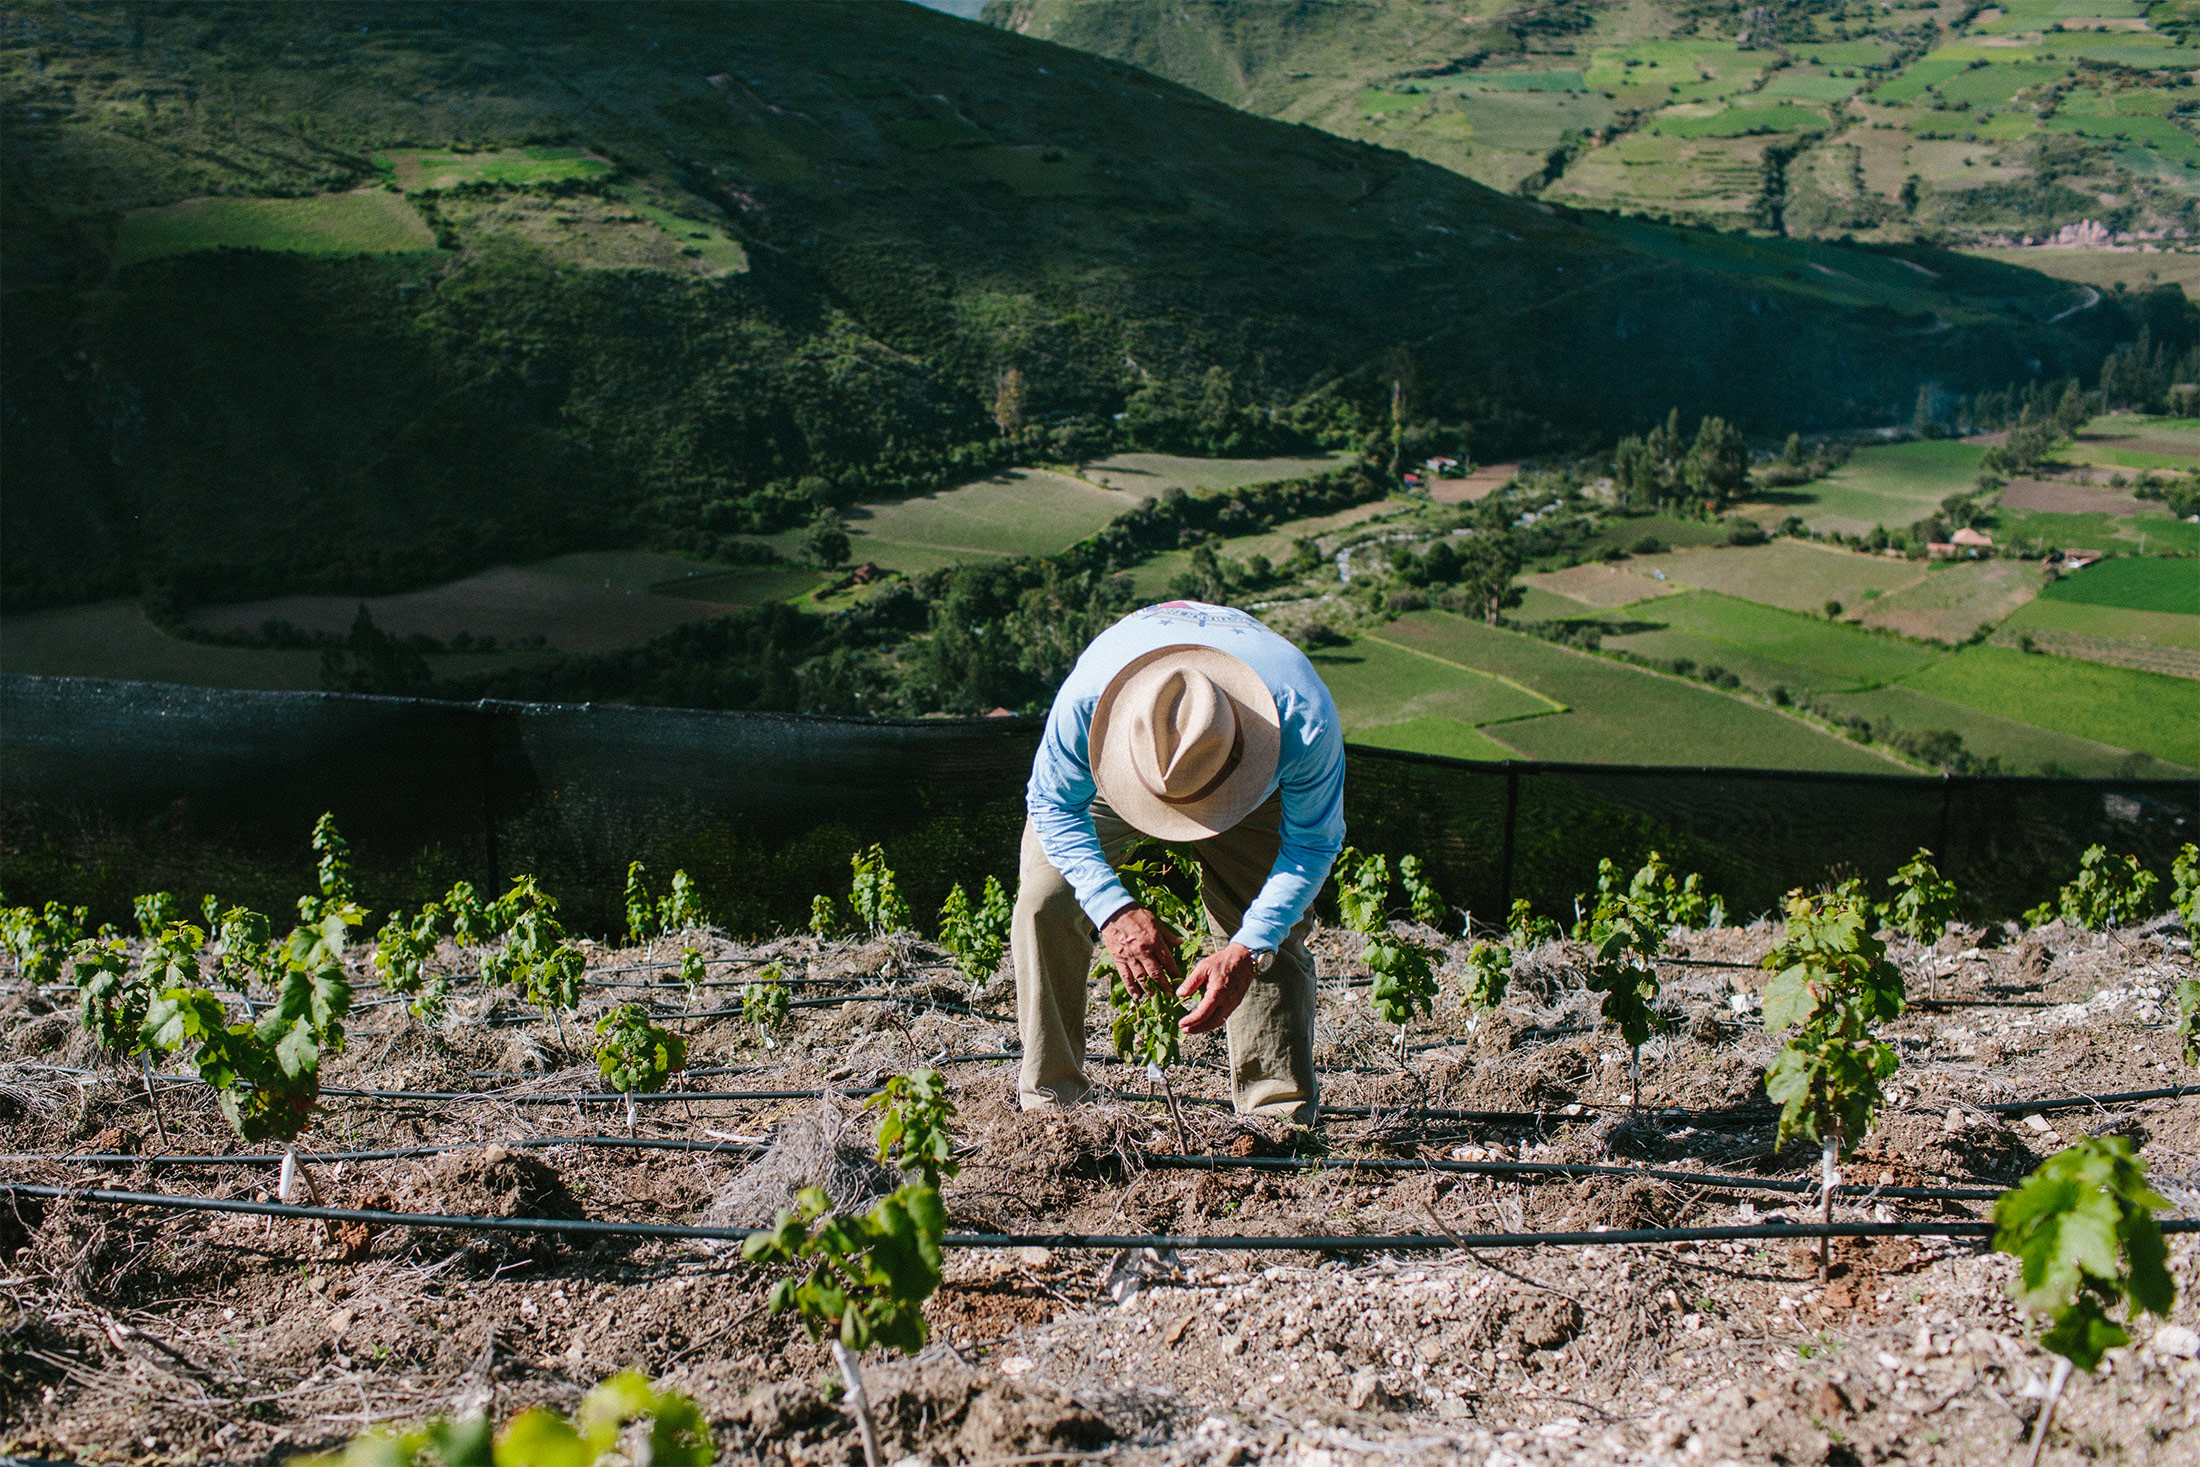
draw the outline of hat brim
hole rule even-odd
[[[1147,651],[1117,672],[1097,699],[1088,733],[1088,754],[1099,797],[1121,818],[1141,832],[1168,843],[1206,840],[1235,826],[1263,802],[1278,767],[1281,741],[1280,720],[1273,695],[1259,675],[1244,661],[1220,649],[1194,644],[1179,644]],[[1113,715],[1119,694],[1134,677],[1162,661],[1197,670],[1207,676],[1230,701],[1244,744],[1238,765],[1217,789],[1194,803],[1174,804],[1160,798],[1138,777],[1130,753],[1126,725],[1121,732]]]

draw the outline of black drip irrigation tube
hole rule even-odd
[[[322,1096],[414,1102],[475,1101],[519,1105],[539,1104],[626,1103],[630,1098],[635,1104],[670,1103],[677,1101],[764,1101],[814,1099],[839,1096],[864,1097],[877,1093],[884,1087],[874,1085],[849,1088],[747,1091],[697,1091],[617,1092],[512,1093],[489,1091],[411,1091],[333,1088],[321,1089]]]
[[[1751,1177],[1592,1163],[1482,1162],[1403,1158],[1320,1158],[1195,1156],[1149,1153],[1142,1158],[1150,1168],[1195,1170],[1344,1171],[1366,1170],[1407,1173],[1431,1172],[1476,1175],[1630,1179],[1637,1178],[1698,1186],[1718,1190],[1762,1190],[1822,1197],[1822,1184],[1812,1180]],[[1906,1200],[1991,1201],[2003,1195],[2003,1189],[1903,1187],[1845,1183],[1832,1189],[1836,1197],[1882,1197]]]
[[[768,1149],[768,1143],[699,1141],[682,1138],[634,1138],[614,1136],[555,1136],[547,1137],[463,1141],[374,1150],[314,1151],[301,1146],[296,1156],[301,1163],[315,1165],[417,1158],[498,1145],[511,1149],[551,1149],[562,1147],[681,1151],[757,1155]],[[119,1153],[52,1155],[33,1153],[0,1154],[0,1161],[95,1166],[206,1167],[233,1165],[258,1166],[278,1165],[285,1160],[284,1154],[149,1154]]]
[[[1368,1171],[1534,1177],[1644,1179],[1723,1190],[1756,1190],[1822,1196],[1821,1184],[1805,1179],[1765,1178],[1591,1163],[1481,1162],[1402,1158],[1291,1158],[1141,1153],[1141,1162],[1153,1169],[1229,1171]],[[314,1165],[416,1158],[462,1151],[495,1144],[517,1149],[551,1149],[567,1146],[612,1149],[692,1151],[721,1154],[759,1155],[769,1149],[767,1142],[706,1142],[675,1138],[632,1138],[612,1136],[555,1136],[510,1140],[453,1142],[377,1150],[299,1151],[299,1160]],[[0,1155],[0,1161],[95,1166],[202,1167],[276,1165],[285,1159],[281,1154],[71,1154],[16,1153]],[[2000,1189],[1903,1187],[1844,1184],[1833,1189],[1836,1196],[1912,1200],[1988,1201],[2003,1195]]]
[[[1013,1017],[976,1009],[954,1001],[913,995],[864,991],[790,1000],[789,1008],[824,1007],[849,1003],[886,1003],[969,1016],[1003,1024],[1015,1024]],[[741,1016],[744,1011],[738,1005],[686,1011],[667,1009],[650,1009],[652,1019],[703,1019]],[[543,1021],[539,1015],[524,1013],[492,1016],[481,1021],[488,1026],[513,1026]]]
[[[1988,1237],[1995,1229],[1993,1223],[1952,1220],[1902,1223],[1803,1223],[1692,1228],[1496,1234],[1410,1234],[1353,1236],[1133,1235],[948,1233],[941,1244],[956,1248],[1040,1247],[1070,1250],[1172,1249],[1182,1251],[1285,1251],[1362,1252],[1624,1245],[1877,1236]],[[95,1203],[444,1230],[737,1242],[770,1230],[580,1219],[506,1218],[336,1208],[171,1194],[61,1187],[0,1181],[0,1195]],[[2163,1233],[2200,1232],[2200,1220],[2169,1219],[2160,1224]]]

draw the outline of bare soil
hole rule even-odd
[[[1803,1242],[1412,1252],[966,1250],[952,1253],[922,1355],[867,1363],[889,1462],[1205,1464],[1520,1463],[2007,1463],[2039,1411],[2051,1361],[2006,1295],[2014,1264],[1965,1238],[1926,1236],[1837,1246],[1828,1286]],[[0,1453],[92,1463],[277,1462],[383,1423],[575,1401],[607,1372],[635,1366],[697,1397],[729,1462],[846,1467],[862,1455],[824,1350],[764,1303],[773,1279],[721,1245],[469,1233],[26,1200],[0,1207]],[[955,1230],[1277,1237],[1593,1229],[1810,1219],[1808,1196],[1635,1177],[1556,1179],[1454,1173],[1173,1168],[1174,1130],[1141,1074],[1096,1064],[1104,1098],[1063,1113],[1015,1111],[1011,977],[998,975],[975,994],[918,942],[736,944],[709,937],[714,978],[737,979],[776,956],[810,996],[881,991],[970,1005],[979,1016],[871,1001],[799,1009],[768,1047],[732,1014],[690,1020],[691,1089],[859,1088],[927,1061],[943,1065],[960,1105],[963,1170],[944,1190]],[[1669,1031],[1645,1048],[1639,1094],[1568,943],[1523,953],[1506,1007],[1476,1023],[1449,1000],[1402,1066],[1365,998],[1356,936],[1321,931],[1318,1057],[1333,1115],[1317,1139],[1187,1104],[1194,1149],[1217,1155],[1606,1162],[1789,1180],[1815,1176],[1816,1153],[1775,1153],[1760,1075],[1775,1051],[1753,1012],[1758,969],[1674,964],[1663,969]],[[448,1143],[436,1156],[308,1166],[323,1203],[419,1212],[766,1224],[772,1203],[829,1172],[850,1203],[892,1181],[866,1170],[855,1099],[661,1102],[643,1108],[643,1136],[777,1141],[766,1154],[514,1146],[531,1137],[624,1132],[620,1106],[520,1100],[597,1089],[591,1058],[501,996],[461,987],[446,1022],[426,1028],[392,1005],[362,1008],[327,1086],[486,1093],[458,1101],[326,1096],[307,1153]],[[2055,927],[1952,935],[1931,953],[1898,945],[1918,1005],[1888,1029],[1903,1058],[1890,1107],[1844,1176],[1865,1185],[2005,1185],[2085,1130],[2130,1134],[2184,1216],[2200,1205],[2200,1097],[2006,1115],[1983,1103],[2174,1086],[2182,1080],[2165,1000],[2193,959],[2177,928],[2093,935]],[[70,993],[0,991],[0,1141],[14,1180],[252,1198],[274,1191],[272,1164],[89,1166],[58,1155],[161,1150],[137,1068],[104,1062],[73,1022]],[[2200,1246],[2179,1236],[2171,1248],[2180,1300],[2061,1401],[2044,1461],[2190,1464],[2200,1457]],[[158,1086],[171,1151],[239,1153],[207,1090],[180,1079]],[[1680,957],[1753,964],[1774,936],[1762,925],[1685,935]],[[1180,1096],[1213,1103],[1228,1093],[1220,1044],[1199,1040],[1172,1076]],[[1975,1218],[1980,1204],[1865,1197],[1836,1206],[1842,1218]],[[599,979],[661,978],[679,943],[593,955]],[[1419,1113],[1438,1108],[1523,1112],[1518,1121],[1462,1124]],[[592,985],[573,1039],[600,1006],[643,991]],[[1106,1007],[1094,1003],[1092,1052],[1105,1053]]]

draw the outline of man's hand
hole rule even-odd
[[[1205,1033],[1221,1027],[1237,1008],[1259,971],[1249,948],[1235,942],[1201,960],[1177,990],[1178,997],[1188,999],[1204,990],[1195,1008],[1181,1021],[1181,1030],[1187,1034]]]
[[[1101,932],[1102,940],[1131,992],[1142,997],[1176,980],[1181,974],[1173,936],[1147,908],[1135,905],[1126,907],[1109,919]]]

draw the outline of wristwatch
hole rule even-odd
[[[1248,950],[1257,972],[1264,974],[1270,970],[1276,960],[1276,953],[1274,949],[1260,950]]]

